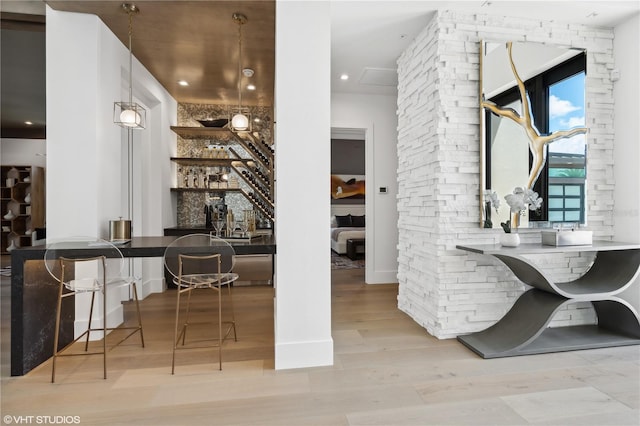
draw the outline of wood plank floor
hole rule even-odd
[[[224,343],[222,372],[217,370],[217,356],[211,349],[179,352],[175,376],[170,374],[174,292],[152,295],[142,302],[146,346],[143,350],[135,337],[109,353],[109,378],[101,379],[100,357],[64,358],[58,362],[57,383],[50,384],[50,361],[23,377],[8,377],[8,317],[7,279],[2,279],[2,412],[4,424],[18,424],[18,416],[76,416],[81,425],[443,425],[448,424],[495,425],[547,424],[564,425],[638,425],[640,421],[640,347],[626,347],[488,360],[481,359],[454,340],[438,340],[428,335],[423,329],[396,308],[397,284],[366,286],[363,282],[364,269],[332,270],[332,307],[335,365],[328,367],[275,371],[273,353],[273,288],[262,286],[234,288],[239,340]]]

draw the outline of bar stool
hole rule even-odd
[[[131,330],[128,334],[110,348],[112,349],[139,331],[142,346],[144,349],[144,339],[135,278],[124,275],[124,258],[122,252],[113,244],[104,240],[88,237],[75,237],[47,243],[44,259],[47,271],[59,284],[56,313],[51,383],[55,383],[56,363],[57,358],[64,356],[103,355],[103,378],[107,379],[107,332],[113,330]],[[59,343],[62,307],[62,300],[83,293],[92,293],[87,328],[77,337],[60,350]],[[107,327],[107,294],[124,287],[131,287],[136,307],[137,325],[117,327]],[[89,352],[88,348],[91,332],[102,332],[102,350]],[[93,317],[96,293],[102,295],[102,312],[98,320],[101,326],[93,327]],[[72,345],[86,336],[84,353],[64,353]]]
[[[233,330],[234,341],[237,341],[236,327],[231,287],[233,282],[238,279],[238,275],[232,272],[235,259],[235,252],[232,246],[224,240],[207,234],[191,234],[178,238],[167,247],[164,254],[164,262],[167,269],[173,277],[173,282],[177,287],[177,296],[172,361],[172,375],[175,371],[175,365],[176,349],[191,349],[207,347],[218,347],[219,370],[222,370],[222,345]],[[203,346],[194,345],[195,341],[186,344],[187,329],[190,324],[190,305],[192,291],[199,289],[206,289],[213,290],[217,295],[217,321],[218,329],[217,338],[208,339],[218,343]],[[222,289],[226,286],[228,290],[228,301],[230,308],[230,320],[223,321],[222,314]],[[185,292],[187,296],[184,319],[180,322],[181,304],[181,297]],[[223,334],[223,327],[226,323],[225,329]]]

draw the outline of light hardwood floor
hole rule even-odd
[[[175,376],[170,374],[174,292],[151,295],[142,304],[147,347],[141,348],[136,337],[109,353],[109,379],[101,380],[100,357],[63,359],[58,363],[57,383],[50,384],[50,361],[23,377],[7,377],[8,279],[2,279],[2,414],[5,424],[18,424],[17,416],[76,416],[82,425],[140,424],[145,425],[438,425],[442,424],[493,425],[549,424],[638,425],[640,421],[640,347],[628,347],[487,360],[481,359],[454,340],[438,340],[428,335],[423,329],[396,308],[397,285],[364,285],[363,270],[332,270],[332,316],[335,362],[333,366],[280,371],[274,371],[273,342],[273,288],[263,286],[234,288],[239,340],[226,342],[223,351],[223,370],[218,372],[215,352],[203,350],[179,352]]]

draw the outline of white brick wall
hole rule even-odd
[[[440,11],[398,60],[398,137],[399,287],[398,306],[437,338],[445,338],[480,330],[492,324],[506,313],[525,288],[500,261],[486,256],[465,253],[454,248],[456,244],[479,244],[497,242],[501,230],[480,229],[479,184],[479,40],[543,42],[559,46],[587,49],[587,125],[591,128],[588,137],[588,223],[596,239],[611,239],[613,232],[613,85],[609,78],[613,63],[613,30],[520,19]],[[535,260],[555,279],[566,281],[576,276],[589,265],[592,257],[572,254],[563,259],[538,256]],[[589,303],[577,303],[558,312],[551,326],[595,322],[595,315]],[[540,242],[540,231],[524,230],[521,235],[524,242]]]

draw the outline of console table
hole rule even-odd
[[[640,344],[640,318],[635,308],[617,295],[632,286],[640,274],[640,244],[633,244],[599,241],[594,241],[592,245],[555,247],[538,244],[522,244],[514,248],[495,245],[456,246],[457,249],[492,256],[500,260],[524,283],[533,287],[521,295],[509,312],[495,324],[483,331],[458,337],[459,341],[484,358],[491,358]],[[560,254],[569,252],[596,252],[594,263],[581,277],[569,282],[555,283],[539,268],[523,256],[530,254]],[[598,319],[597,325],[586,325],[551,328],[547,327],[557,311],[566,305],[577,301],[588,301],[593,305]]]
[[[57,296],[57,286],[46,270],[43,262],[46,245],[16,249],[11,252],[12,275],[11,280],[11,376],[19,376],[25,374],[51,357],[53,344],[53,332],[55,321],[55,303]],[[118,247],[125,257],[131,258],[140,257],[162,257],[167,246],[176,239],[175,235],[163,237],[133,237],[130,242]],[[231,243],[237,255],[264,254],[276,254],[275,239],[271,236],[264,236],[250,242],[239,241]],[[73,312],[66,312],[62,314],[71,320],[63,323],[63,336],[70,336],[63,344],[73,340]],[[73,249],[68,251],[68,256],[93,256],[101,254],[101,248],[98,246],[90,249]]]

